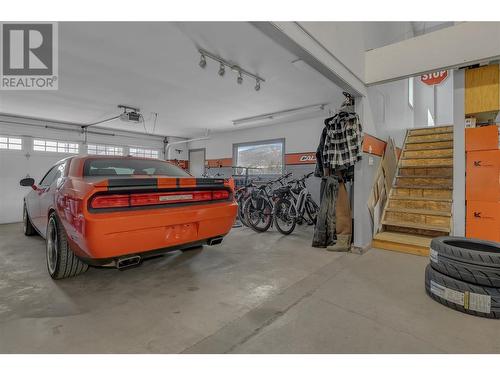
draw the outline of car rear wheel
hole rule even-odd
[[[88,265],[81,261],[72,251],[69,247],[66,234],[55,213],[52,213],[49,218],[47,229],[46,244],[46,250],[47,268],[50,275],[53,279],[61,279],[76,276],[87,271]]]
[[[23,209],[23,231],[26,236],[32,236],[37,234],[37,233],[30,220],[27,211],[26,205],[24,202]]]

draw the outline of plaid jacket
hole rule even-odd
[[[353,165],[361,159],[362,150],[361,146],[362,138],[362,130],[359,118],[356,114],[351,113],[342,112],[334,116],[327,126],[327,130],[323,152],[323,162],[325,167],[329,167],[333,170],[346,168]]]

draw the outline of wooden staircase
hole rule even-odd
[[[448,126],[417,129],[411,129],[407,131],[406,137],[395,180],[392,187],[382,215],[381,226],[378,233],[374,236],[372,247],[426,256],[428,255],[430,242],[433,237],[447,235],[451,232],[452,218],[453,168],[453,126]]]

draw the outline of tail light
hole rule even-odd
[[[101,196],[97,196],[93,198],[91,204],[92,208],[110,208],[129,207],[129,195],[103,195]]]
[[[91,207],[96,209],[105,208],[114,208],[133,207],[153,205],[158,205],[178,203],[185,203],[211,201],[224,200],[229,199],[229,191],[225,190],[217,190],[213,191],[190,191],[154,193],[138,193],[114,195],[99,195],[93,198],[91,202]]]

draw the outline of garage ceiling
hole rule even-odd
[[[74,122],[91,122],[118,114],[118,103],[139,106],[146,120],[146,132],[151,133],[153,129],[153,112],[159,113],[155,134],[188,137],[202,136],[207,129],[218,131],[233,129],[232,120],[306,105],[333,101],[340,93],[337,87],[304,64],[291,64],[297,58],[248,23],[209,22],[177,23],[59,23],[59,91],[39,91],[1,92],[0,97],[0,112],[11,113]],[[217,76],[218,65],[209,59],[205,70],[198,66],[199,58],[198,47],[203,48],[264,77],[266,81],[259,92],[254,91],[255,81],[246,78],[241,86],[236,83],[236,75],[228,70],[223,78]],[[144,131],[143,125],[125,123],[118,120],[104,126],[115,129]]]

